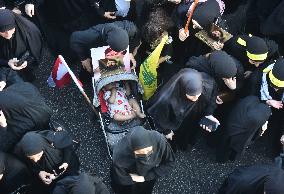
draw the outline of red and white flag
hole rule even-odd
[[[56,86],[59,88],[61,88],[65,86],[66,85],[70,84],[71,77],[81,92],[82,90],[83,92],[82,84],[76,77],[67,64],[64,59],[60,54],[57,58],[51,73],[49,78],[48,78],[47,82],[50,87],[54,87]]]

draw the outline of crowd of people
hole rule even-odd
[[[33,85],[37,80],[36,70],[41,62],[44,48],[48,48],[54,56],[63,55],[69,64],[81,63],[79,79],[87,85],[95,85],[104,73],[102,67],[111,68],[122,65],[126,72],[136,71],[143,89],[144,110],[139,105],[139,96],[134,95],[128,82],[115,81],[107,84],[102,88],[102,95],[109,118],[120,125],[130,122],[135,119],[150,119],[154,130],[149,130],[139,125],[129,128],[112,148],[112,163],[110,174],[112,191],[118,194],[151,194],[156,181],[161,177],[166,176],[174,167],[176,150],[191,150],[201,134],[205,138],[208,145],[216,150],[216,162],[224,163],[237,160],[249,146],[265,134],[271,137],[272,158],[282,153],[284,142],[284,49],[284,0],[242,0],[238,1],[222,0],[50,0],[0,0],[0,194],[16,193],[77,194],[104,194],[111,193],[103,182],[97,177],[89,173],[79,171],[80,162],[76,152],[76,143],[64,126],[51,120],[52,112],[37,88]],[[284,176],[283,165],[270,164],[239,167],[230,174],[219,190],[219,194],[284,194]]]

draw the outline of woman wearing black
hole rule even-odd
[[[216,159],[220,162],[225,162],[229,159],[234,161],[239,155],[243,153],[247,146],[248,146],[258,137],[263,134],[266,129],[268,120],[271,114],[271,110],[268,105],[263,103],[255,96],[249,96],[239,101],[231,111],[225,124],[223,128],[222,126],[223,135],[220,141],[217,151],[217,155]]]
[[[197,71],[206,73],[216,80],[217,85],[218,83],[219,91],[223,91],[227,89],[227,88],[231,90],[239,89],[241,88],[244,77],[244,71],[242,65],[235,59],[223,51],[215,51],[213,52],[208,54],[204,56],[195,57],[191,57],[186,64],[187,67],[194,69],[198,70]]]
[[[173,167],[175,160],[173,152],[170,146],[162,135],[155,131],[148,131],[142,127],[135,127],[131,132],[126,135],[114,148],[113,153],[113,165],[111,170],[111,174],[112,186],[114,190],[117,194],[151,194],[156,180],[160,177],[165,176]]]
[[[284,193],[284,183],[283,185],[284,177],[284,171],[280,168],[274,165],[270,164],[271,165],[256,165],[244,167],[239,167],[233,171],[225,181],[220,189],[218,194],[280,194]]]
[[[23,186],[26,185],[30,184],[31,178],[31,174],[25,164],[12,155],[1,152],[0,153],[0,193],[3,194],[9,194],[13,192]]]
[[[73,150],[72,145],[72,140],[68,141],[64,138],[65,141],[58,141],[59,138],[54,137],[54,132],[56,136],[60,134],[53,131],[34,131],[28,133],[24,135],[20,142],[16,145],[15,149],[15,153],[20,157],[26,160],[29,167],[35,176],[44,188],[48,189],[52,189],[57,181],[62,178],[66,176],[72,176],[78,174],[79,166],[79,162],[78,158]]]
[[[51,114],[51,110],[46,104],[43,98],[36,87],[30,83],[24,82],[20,82],[11,85],[0,92],[0,110],[2,110],[4,116],[7,121],[7,125],[4,130],[0,130],[0,150],[7,151],[11,149],[22,137],[25,133],[29,131],[42,129],[46,129],[50,120]]]
[[[5,67],[9,67],[18,72],[22,78],[26,81],[31,81],[35,80],[34,71],[39,64],[41,56],[42,46],[42,38],[40,32],[36,26],[32,23],[23,17],[13,13],[12,11],[5,9],[1,9],[0,12],[0,68]]]
[[[86,173],[80,173],[79,175],[75,176],[68,176],[64,178],[57,182],[55,188],[52,193],[53,194],[109,194],[109,192],[107,189],[106,185],[98,178],[94,176],[92,176]]]
[[[174,140],[182,149],[186,149],[188,143],[194,144],[196,136],[199,130],[199,122],[201,118],[205,117],[219,124],[219,122],[213,115],[216,105],[217,88],[215,82],[211,77],[204,73],[200,73],[194,69],[186,68],[181,70],[175,75],[161,88],[151,97],[148,103],[148,112],[153,119],[155,123],[156,128],[164,134],[165,134],[168,139],[172,139],[173,133],[175,133]]]

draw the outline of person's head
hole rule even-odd
[[[24,155],[29,159],[35,162],[38,162],[42,157],[44,153],[44,149],[43,145],[44,139],[38,134],[34,132],[28,132],[30,133],[26,133],[21,140],[21,148]]]
[[[10,39],[12,38],[14,33],[15,33],[16,28],[15,17],[12,11],[5,9],[0,9],[0,36],[6,39]]]
[[[147,130],[142,127],[135,127],[130,133],[129,143],[132,150],[135,158],[139,161],[147,161],[150,159],[151,155],[154,151],[153,149],[154,143],[153,145],[152,139],[150,135],[151,132]]]
[[[270,84],[276,91],[281,90],[281,92],[284,88],[284,59],[282,58],[281,58],[277,60],[273,67],[273,68],[268,74]]]
[[[215,51],[210,54],[209,59],[208,59],[212,69],[213,69],[214,73],[217,77],[217,78],[221,79],[226,78],[224,79],[234,78],[237,73],[237,66],[235,60],[229,55],[224,51]]]
[[[257,67],[265,61],[268,55],[268,48],[266,43],[262,38],[254,36],[249,36],[245,42],[246,42],[246,53],[249,60],[249,63],[256,66]]]
[[[180,74],[182,75],[179,82],[180,86],[182,94],[186,95],[184,97],[190,101],[192,101],[194,102],[198,100],[202,93],[202,78],[201,74],[197,71],[193,69],[189,70],[191,71],[183,70],[180,71],[185,71],[188,73],[184,74]]]
[[[113,88],[117,87],[116,86],[116,82],[112,82],[112,83],[105,85],[104,88],[109,91]]]
[[[209,37],[216,41],[220,41],[223,42],[224,40],[224,33],[222,32],[223,31],[215,27],[217,26],[213,25],[212,25],[210,32],[208,33]]]
[[[151,49],[155,49],[160,42],[163,36],[167,34],[169,29],[173,26],[173,21],[163,9],[156,9],[156,10],[150,13],[149,18],[145,25],[143,26],[142,30],[142,34],[144,41],[151,45]]]
[[[113,28],[106,29],[107,31],[107,42],[111,49],[116,52],[121,52],[126,50],[129,45],[129,37],[127,31],[121,28],[117,27],[113,27]]]
[[[72,187],[70,191],[70,194],[95,194],[96,192],[96,188],[94,184],[96,183],[95,178],[85,173],[80,173],[78,177]]]
[[[216,0],[214,1],[210,0],[212,1],[207,1],[203,3],[198,4],[198,5],[194,11],[192,17],[192,22],[194,27],[201,29],[201,28],[208,32],[210,31],[212,25],[217,19],[221,14],[220,13],[220,7]]]

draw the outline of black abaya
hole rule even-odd
[[[1,130],[1,143],[0,150],[7,151],[13,147],[21,138],[26,132],[34,130],[41,130],[45,129],[48,125],[51,115],[51,110],[46,104],[43,98],[36,87],[29,83],[25,82],[19,82],[8,87],[3,90],[0,94],[0,108],[3,112],[6,118],[7,122],[7,130]]]
[[[271,164],[269,165],[257,165],[245,167],[240,167],[234,170],[225,181],[219,191],[219,194],[263,194],[265,190],[265,194],[280,194],[284,193],[284,183],[283,185],[284,177],[284,171],[281,169]]]
[[[25,18],[17,14],[14,14],[12,11],[4,9],[6,10],[0,10],[0,17],[5,17],[10,18],[15,21],[15,32],[12,38],[8,40],[0,36],[0,68],[4,67],[8,67],[8,60],[15,58],[19,59],[27,52],[29,52],[29,56],[27,60],[29,65],[25,68],[19,71],[19,73],[24,80],[28,81],[32,81],[36,78],[33,72],[38,65],[39,65],[42,51],[43,45],[41,34],[37,27],[33,23],[29,21]]]
[[[44,171],[53,174],[59,171],[59,167],[64,163],[68,163],[68,167],[66,171],[56,179],[50,187],[54,186],[55,182],[66,176],[70,176],[77,175],[79,168],[79,161],[77,156],[73,150],[72,145],[66,144],[59,145],[54,142],[51,142],[48,134],[53,134],[55,131],[32,131],[34,132],[29,132],[24,135],[20,142],[16,145],[15,149],[15,153],[20,157],[26,160],[30,168],[36,177],[38,177],[40,171]],[[39,161],[35,162],[26,158],[29,156],[40,153],[43,150],[43,154]]]
[[[225,124],[223,128],[222,126],[223,135],[218,148],[217,153],[217,161],[223,162],[229,159],[234,160],[238,155],[242,154],[245,148],[250,145],[253,140],[260,135],[260,129],[264,123],[268,120],[271,114],[271,110],[268,105],[263,103],[255,96],[248,96],[238,102],[235,106],[231,111]]]
[[[116,193],[121,194],[151,194],[154,184],[155,180],[166,175],[173,167],[175,160],[173,152],[170,146],[164,136],[156,131],[148,131],[141,126],[133,128],[114,148],[113,153],[113,165],[111,171],[112,186]],[[135,150],[146,148],[152,146],[152,152],[149,156],[145,156],[137,158],[134,153]],[[130,173],[139,175],[144,177],[145,181],[141,183],[137,183],[132,180]]]
[[[107,189],[106,185],[98,178],[90,175],[86,173],[81,173],[77,176],[68,176],[57,182],[52,194],[109,194],[109,192]]]
[[[212,115],[216,107],[216,103],[217,89],[216,84],[211,77],[204,73],[200,73],[195,70],[189,68],[185,68],[180,71],[175,75],[159,90],[153,95],[148,102],[147,107],[148,107],[147,111],[154,120],[157,129],[165,134],[169,134],[171,130],[173,131],[177,131],[185,119],[188,118],[188,115],[199,115],[200,117],[208,115]],[[186,94],[191,95],[197,95],[201,93],[201,95],[196,102],[191,101],[186,98]],[[191,94],[194,90],[196,94]]]
[[[3,174],[3,178],[0,181],[0,193],[3,194],[9,194],[11,193],[20,187],[24,185],[30,184],[30,180],[31,174],[26,165],[19,160],[15,157],[11,155],[1,152],[0,153],[0,174]]]

